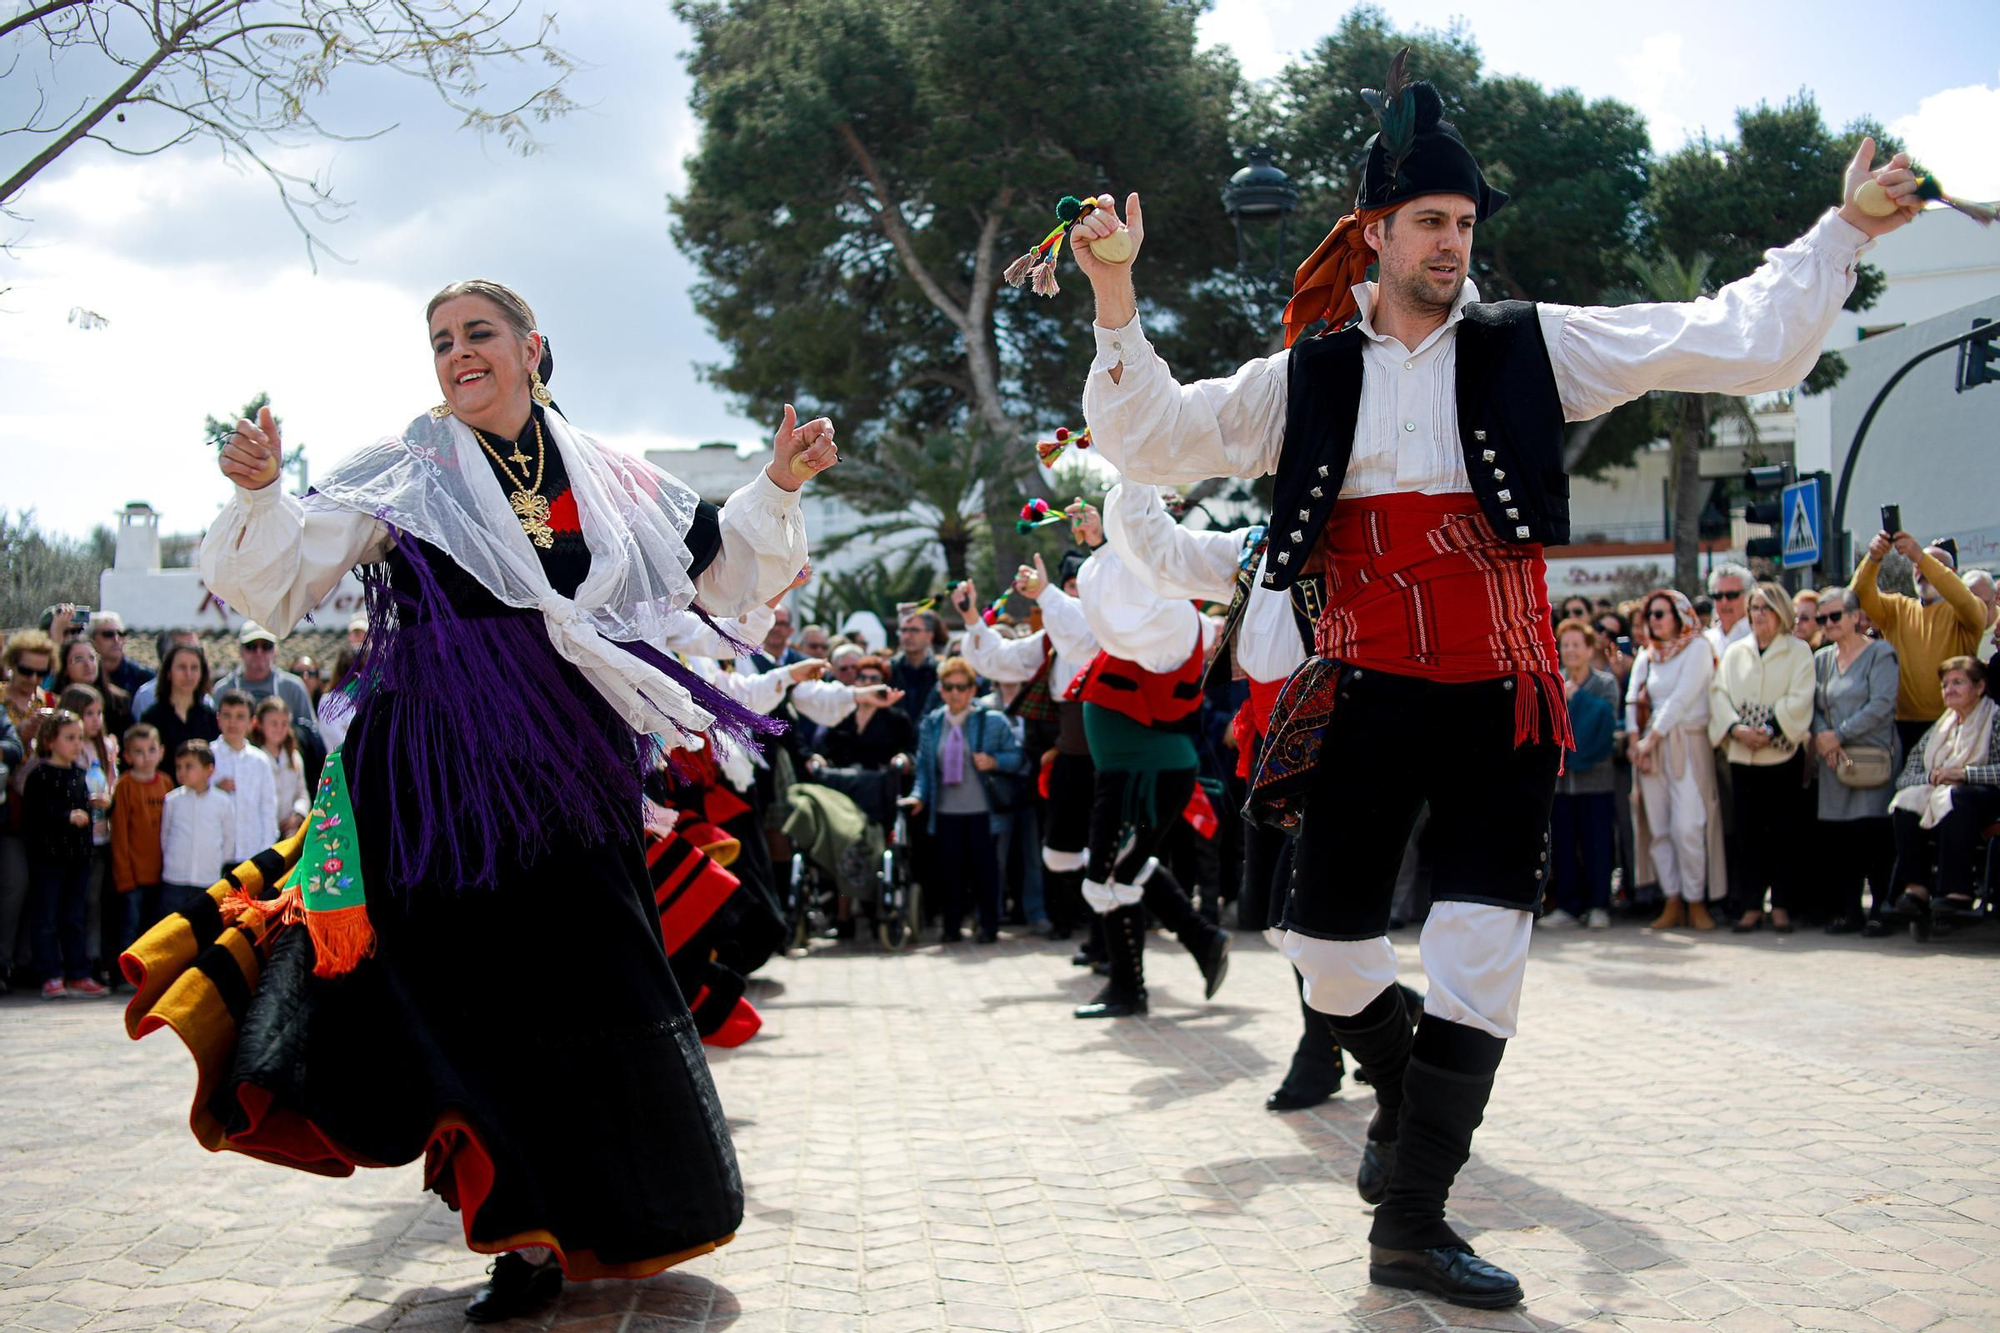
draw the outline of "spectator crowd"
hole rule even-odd
[[[1975,900],[1981,835],[2000,815],[2000,710],[1987,693],[1996,621],[1994,578],[1980,570],[1961,575],[1951,542],[1924,546],[1904,532],[1878,534],[1848,583],[1790,593],[1737,564],[1716,564],[1699,599],[1663,588],[1626,602],[1570,596],[1551,609],[1575,740],[1554,800],[1546,929],[1607,927],[1618,911],[1668,929],[1886,934],[1914,921],[1927,933]],[[0,743],[0,987],[38,988],[46,998],[103,996],[120,985],[116,958],[135,937],[241,860],[299,830],[325,758],[342,734],[341,694],[366,636],[358,618],[334,664],[301,657],[280,668],[278,637],[252,623],[235,634],[241,664],[217,679],[200,636],[188,629],[158,636],[155,673],[126,655],[128,631],[116,614],[59,607],[4,641],[6,711]],[[902,798],[897,831],[938,939],[992,942],[1007,925],[1060,940],[1088,925],[1085,905],[1044,890],[1042,832],[1051,816],[1047,777],[1060,748],[1055,710],[1039,681],[985,681],[964,651],[977,608],[964,593],[943,603],[900,606],[893,637],[872,613],[797,628],[782,604],[721,637],[710,672],[793,725],[730,779],[759,823],[763,844],[735,868],[782,904],[795,848],[786,836],[789,790],[856,773],[884,774]],[[1211,922],[1225,917],[1241,880],[1243,791],[1232,724],[1248,688],[1226,664],[1208,673],[1196,736],[1209,818],[1180,826],[1162,856]],[[1421,823],[1406,863],[1396,925],[1422,916],[1422,839],[1451,834]],[[844,892],[819,924],[830,938],[852,938],[870,904]],[[1042,627],[1039,602],[1025,620],[995,613],[987,622],[999,640],[1026,639]],[[1915,571],[1914,596],[1880,587],[1883,561],[1894,550]]]

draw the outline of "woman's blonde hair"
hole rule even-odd
[[[1791,598],[1779,584],[1767,581],[1761,581],[1751,585],[1750,596],[1752,600],[1763,604],[1780,622],[1781,633],[1789,634],[1796,623],[1796,617]]]
[[[938,667],[936,679],[941,684],[947,677],[959,675],[966,677],[976,689],[979,679],[978,674],[967,659],[962,656],[952,656],[944,660]]]

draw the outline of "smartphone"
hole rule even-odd
[[[72,624],[76,627],[87,631],[91,618],[93,608],[86,605],[76,605],[73,610]]]
[[[1882,525],[1882,530],[1892,537],[1903,530],[1901,524],[1899,504],[1888,504],[1882,506],[1880,512]]]
[[[1629,636],[1619,636],[1613,641],[1620,652],[1629,657],[1633,652],[1633,639]]]

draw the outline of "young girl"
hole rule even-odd
[[[83,721],[72,711],[57,709],[44,720],[35,739],[39,762],[28,776],[23,795],[22,826],[28,852],[35,963],[43,978],[42,998],[59,999],[69,996],[102,997],[109,992],[89,975],[86,921],[91,860],[91,798],[80,762],[84,750]]]
[[[270,760],[274,771],[281,837],[289,837],[304,821],[311,809],[303,763],[291,725],[290,710],[283,700],[274,695],[263,699],[256,711],[253,738]]]
[[[58,707],[77,715],[82,721],[83,745],[77,766],[83,772],[89,796],[91,851],[87,899],[86,939],[97,939],[95,959],[99,981],[107,981],[128,941],[123,935],[123,910],[110,869],[111,849],[110,809],[119,772],[117,735],[106,733],[104,697],[93,685],[71,683],[63,689]]]

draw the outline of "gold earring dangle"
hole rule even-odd
[[[546,407],[553,404],[553,398],[540,376],[538,370],[531,370],[531,395],[535,402]]]

